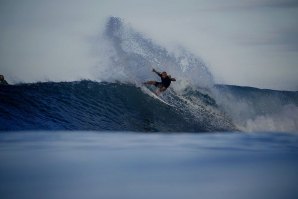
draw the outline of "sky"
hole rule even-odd
[[[136,30],[141,32],[147,37],[151,38],[154,42],[171,50],[180,44],[204,60],[217,83],[229,84],[283,90],[298,90],[298,0],[162,0],[51,0],[0,0],[0,71],[10,83],[44,81],[69,81],[92,78],[92,67],[98,63],[98,57],[94,48],[96,39],[102,30],[108,17],[115,16],[122,18]]]

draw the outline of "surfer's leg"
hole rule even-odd
[[[159,90],[161,91],[159,92],[164,92],[167,88],[163,86],[162,87],[161,86]]]
[[[164,92],[167,88],[163,86],[161,87],[155,91],[155,94],[158,95],[162,92]]]
[[[148,81],[143,83],[146,85],[155,85],[156,83],[156,81]]]

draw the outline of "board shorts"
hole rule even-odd
[[[163,82],[155,82],[154,86],[159,87],[157,88],[162,88],[163,87],[168,88],[168,86],[166,86],[163,84],[161,83]]]

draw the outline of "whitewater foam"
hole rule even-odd
[[[226,113],[230,116],[239,130],[251,132],[260,131],[298,132],[298,92],[266,90],[247,87],[227,86],[217,86],[217,88],[214,92],[216,101],[224,111]]]
[[[297,132],[298,128],[298,107],[292,104],[288,104],[290,105],[285,105],[280,112],[272,114],[267,114],[258,116],[257,115],[255,119],[248,119],[245,124],[243,130],[252,132],[257,131],[270,131],[291,132]]]

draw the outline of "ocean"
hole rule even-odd
[[[282,198],[295,199],[298,195],[297,183],[298,175],[298,136],[294,134],[280,133],[234,133],[230,132],[196,133],[159,133],[96,131],[28,131],[26,132],[1,132],[0,137],[0,192],[1,198],[29,198],[33,199],[68,198],[125,198],[129,199],[136,198],[184,198],[195,199],[199,198],[254,199],[261,199],[265,198],[278,199]]]
[[[186,50],[181,48],[173,53],[158,45],[126,24],[119,18],[111,17],[107,22],[105,31],[99,41],[100,60],[94,71],[96,78],[65,82],[44,81],[0,86],[0,198],[64,198],[190,198],[210,198],[248,199],[279,198],[294,199],[298,198],[298,133],[298,91],[280,91],[239,86],[215,84],[212,75],[202,60]],[[159,79],[152,72],[152,66],[160,71],[165,70],[178,80],[160,96],[167,104],[150,96],[142,89],[144,81]]]

